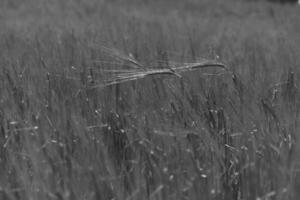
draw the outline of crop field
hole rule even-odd
[[[128,0],[0,0],[0,200],[195,200],[295,200],[300,198],[300,9],[298,5],[271,3],[266,1],[224,0]]]

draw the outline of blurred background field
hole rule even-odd
[[[238,200],[249,199],[298,199],[300,195],[300,162],[299,158],[300,104],[299,88],[300,62],[300,7],[295,5],[283,5],[264,1],[222,0],[185,0],[151,0],[113,1],[79,0],[1,0],[0,8],[0,199],[18,200],[53,199],[103,200],[110,199],[234,199]],[[157,75],[129,82],[103,87],[104,81],[116,75],[111,70],[119,72],[133,68],[130,58],[138,62],[146,69],[158,69],[198,62],[204,59],[211,59],[225,64],[229,70],[212,68],[183,73],[181,78],[169,75]]]

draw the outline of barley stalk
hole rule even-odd
[[[220,68],[227,70],[225,65],[221,63],[213,61],[203,61],[205,62],[201,62],[185,64],[183,66],[175,67],[160,69],[147,68],[143,67],[141,70],[141,68],[137,68],[124,70],[123,69],[117,70],[116,69],[110,70],[105,70],[102,72],[112,74],[112,77],[107,80],[104,81],[104,83],[95,85],[90,88],[98,88],[105,87],[113,85],[125,83],[126,82],[138,80],[146,78],[146,77],[155,76],[167,75],[176,76],[180,78],[182,77],[181,75],[186,72],[197,70],[205,68],[211,68],[215,67]]]

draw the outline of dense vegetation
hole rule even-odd
[[[238,199],[296,199],[300,197],[299,146],[300,116],[299,79],[300,71],[300,8],[290,5],[279,5],[266,2],[234,0],[196,1],[190,0],[140,1],[52,0],[3,0],[0,5],[0,199],[18,200],[59,199],[98,199]],[[224,63],[228,69],[209,68],[176,74],[159,74],[132,81],[104,86],[107,80],[113,80],[116,75],[112,69],[119,73],[137,70],[159,69],[199,62],[205,58]]]

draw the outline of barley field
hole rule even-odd
[[[274,3],[264,1],[228,0],[163,0],[131,0],[127,1],[115,0],[0,0],[0,200],[195,200],[296,200],[300,198],[300,83],[300,6]]]

